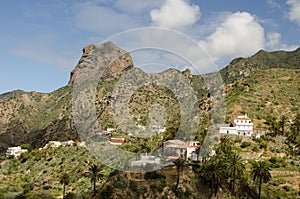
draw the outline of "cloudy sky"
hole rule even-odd
[[[224,1],[216,0],[88,0],[69,1],[55,0],[42,1],[37,0],[12,0],[1,2],[0,11],[0,22],[1,26],[0,39],[1,43],[0,50],[1,71],[0,76],[0,93],[18,89],[30,91],[50,92],[66,84],[69,78],[69,73],[75,66],[81,55],[83,47],[90,43],[99,44],[107,40],[111,40],[121,47],[131,52],[136,65],[142,67],[145,71],[156,72],[169,67],[183,69],[192,65],[196,65],[194,72],[208,72],[226,66],[233,58],[251,56],[261,49],[269,51],[278,50],[292,50],[300,46],[300,0],[228,0]]]

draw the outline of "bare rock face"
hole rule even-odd
[[[83,48],[83,54],[75,68],[71,73],[71,76],[68,85],[74,85],[75,81],[78,76],[79,71],[99,71],[94,68],[102,69],[100,71],[104,71],[100,74],[97,74],[97,79],[105,80],[110,79],[114,79],[120,76],[123,72],[132,68],[133,66],[133,61],[129,53],[122,49],[116,46],[116,45],[109,41],[97,46],[90,44]],[[90,74],[86,73],[84,79],[87,79],[89,75],[94,76],[95,74]]]

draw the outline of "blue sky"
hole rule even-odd
[[[18,89],[29,91],[49,92],[63,86],[68,82],[70,71],[74,68],[80,57],[84,46],[91,43],[98,45],[105,40],[112,37],[116,44],[127,50],[131,41],[139,43],[148,36],[143,34],[144,38],[137,36],[134,41],[128,39],[129,35],[113,36],[119,33],[133,28],[154,27],[160,27],[178,31],[189,37],[206,50],[215,64],[221,68],[230,62],[234,58],[251,56],[262,48],[269,51],[278,50],[292,50],[300,46],[300,0],[228,0],[224,1],[216,0],[103,0],[72,1],[52,0],[45,1],[35,0],[23,1],[19,0],[1,1],[0,12],[0,22],[1,26],[0,39],[1,43],[0,48],[1,71],[0,76],[0,93]],[[168,57],[169,64],[165,64],[182,70],[184,63],[180,65],[177,58],[171,58],[156,51],[156,55],[150,55],[149,51],[140,53],[136,52],[133,57],[136,64],[141,65],[150,62],[164,62],[160,60]],[[171,42],[167,46],[177,45],[185,50],[186,46]],[[156,42],[161,42],[166,35],[161,34]],[[190,54],[195,57],[195,50]],[[153,41],[153,33],[149,36]]]

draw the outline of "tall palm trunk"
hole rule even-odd
[[[208,198],[210,199],[213,195],[214,191],[214,185],[212,181],[211,184],[211,189],[210,194]]]
[[[93,191],[95,195],[96,192],[96,180],[97,179],[93,180]]]
[[[177,169],[177,178],[175,190],[177,190],[179,185],[180,176],[179,169]]]
[[[235,176],[236,170],[234,167],[233,179],[232,186],[232,195],[234,195],[235,189],[235,182],[236,174]]]
[[[216,184],[214,196],[216,197],[217,195],[219,185],[218,182]]]
[[[63,188],[63,198],[65,198],[65,187],[66,185],[64,183]]]
[[[261,197],[261,192],[262,180],[262,176],[260,176],[259,183],[259,194],[258,198],[260,199]]]

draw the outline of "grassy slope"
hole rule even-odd
[[[254,119],[254,124],[262,123],[264,118],[268,116],[275,116],[278,118],[282,115],[286,116],[290,119],[292,119],[296,113],[299,113],[300,101],[300,69],[286,69],[274,68],[260,71],[250,78],[243,82],[238,82],[235,84],[231,84],[227,86],[228,91],[227,94],[228,116],[230,116],[242,113],[247,113],[250,117]]]

